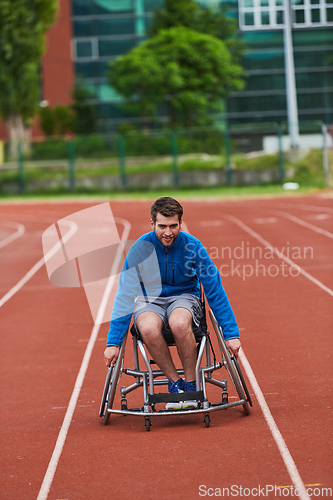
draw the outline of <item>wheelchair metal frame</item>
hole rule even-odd
[[[127,331],[122,343],[117,360],[114,366],[109,368],[106,379],[100,409],[100,417],[103,417],[103,424],[108,424],[111,413],[143,416],[145,428],[149,432],[151,425],[151,417],[166,415],[180,415],[198,413],[204,413],[204,422],[207,428],[210,423],[210,415],[212,411],[224,410],[231,407],[242,405],[246,416],[250,413],[249,406],[253,405],[249,392],[236,357],[231,357],[227,348],[221,328],[217,322],[211,309],[209,313],[219,346],[221,361],[216,362],[214,353],[210,340],[208,331],[203,333],[198,345],[198,353],[196,367],[196,392],[173,394],[166,393],[155,394],[154,387],[168,384],[168,378],[155,380],[165,374],[160,370],[153,370],[144,345],[137,335],[133,335],[134,361],[135,365],[134,369],[124,368],[123,364],[126,344],[128,335]],[[199,407],[195,409],[179,410],[156,410],[155,405],[161,403],[182,401],[195,400],[199,402]],[[212,374],[224,366],[237,392],[239,399],[232,402],[228,402],[227,380],[218,380],[213,378]],[[140,387],[143,387],[144,403],[142,408],[127,408],[126,395]],[[135,377],[135,382],[127,387],[120,387],[121,403],[121,409],[114,409],[113,405],[117,387],[122,373]],[[220,387],[222,391],[222,402],[211,403],[207,398],[206,383]],[[141,370],[139,366],[139,350],[145,365],[145,370]],[[201,367],[204,351],[206,355],[206,365]],[[184,375],[183,369],[178,369],[177,374]],[[214,356],[214,362],[210,359]]]

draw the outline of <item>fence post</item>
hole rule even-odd
[[[75,188],[75,145],[74,140],[70,140],[68,143],[68,149],[69,169],[69,190],[70,192],[74,192]]]
[[[283,153],[282,136],[282,132],[281,128],[279,124],[278,123],[276,127],[277,129],[278,142],[279,160],[279,174],[280,182],[284,181],[285,174],[284,169],[284,157]]]
[[[119,163],[120,172],[121,190],[125,190],[127,186],[126,171],[126,150],[125,139],[123,135],[119,133],[117,136],[118,143],[118,147]]]
[[[230,186],[232,185],[232,178],[231,157],[230,136],[228,128],[226,126],[224,133],[225,144],[226,164],[226,175],[227,185]]]
[[[18,143],[18,185],[19,195],[23,195],[25,191],[25,184],[24,165],[22,147],[21,143]]]
[[[179,179],[178,158],[178,151],[177,140],[177,136],[176,132],[172,130],[171,133],[171,151],[173,159],[173,184],[175,189],[178,189],[179,185]]]
[[[328,148],[328,129],[327,125],[323,124],[322,124],[323,144],[323,164],[324,178],[326,187],[328,187],[329,183],[329,169]]]

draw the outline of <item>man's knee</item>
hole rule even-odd
[[[143,313],[138,316],[136,321],[136,325],[141,335],[146,342],[151,342],[157,339],[161,336],[162,321],[156,314]]]
[[[174,336],[179,338],[188,336],[189,333],[192,333],[192,316],[191,312],[185,309],[181,309],[177,310],[175,309],[169,318],[169,324]]]

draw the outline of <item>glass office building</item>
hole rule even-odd
[[[75,65],[76,80],[84,82],[92,90],[98,111],[100,130],[112,130],[117,124],[125,122],[140,123],[140,117],[125,112],[121,106],[121,97],[108,85],[106,75],[108,62],[141,43],[146,37],[145,33],[151,21],[154,9],[163,6],[163,0],[72,0],[72,15],[73,31],[72,52]],[[281,122],[287,120],[287,115],[283,31],[283,0],[238,0],[207,0],[201,0],[200,4],[212,6],[224,5],[230,8],[230,14],[238,19],[243,33],[246,49],[243,64],[248,74],[244,90],[228,97],[228,114],[229,122],[235,124],[262,122]],[[293,27],[293,43],[299,120],[320,120],[331,124],[333,120],[333,0],[292,0],[291,10]],[[163,111],[160,117],[163,121]]]

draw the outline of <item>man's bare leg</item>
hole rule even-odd
[[[169,320],[169,324],[174,336],[179,356],[183,365],[186,381],[190,381],[195,379],[195,370],[197,354],[196,347],[196,343],[192,328],[192,315],[190,311],[184,308],[175,308],[170,315]]]
[[[159,316],[153,312],[149,311],[144,311],[136,318],[136,324],[151,356],[167,378],[175,381],[179,378],[168,347],[162,335],[162,330],[163,322]]]

